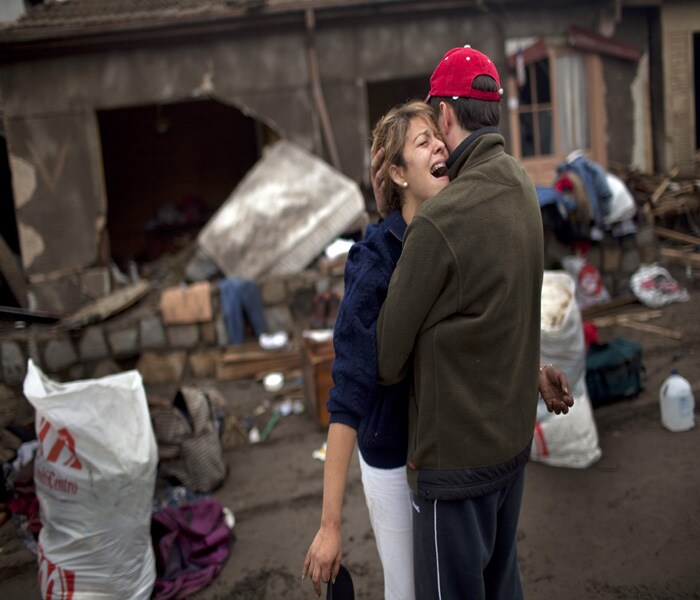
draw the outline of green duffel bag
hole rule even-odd
[[[605,344],[591,344],[586,357],[586,382],[592,406],[594,407],[636,397],[644,390],[644,369],[642,363],[642,346],[636,342],[618,337]]]

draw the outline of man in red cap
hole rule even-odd
[[[413,373],[413,394],[409,410],[408,478],[414,496],[414,564],[417,599],[522,599],[516,551],[516,536],[526,465],[535,424],[538,385],[541,289],[543,269],[543,232],[535,188],[521,165],[504,151],[504,140],[498,130],[502,91],[497,70],[489,57],[467,46],[448,51],[432,74],[427,102],[434,108],[450,157],[436,169],[437,174],[448,172],[451,182],[436,196],[424,204],[406,230],[401,258],[393,275],[377,327],[380,383],[397,383],[408,371]],[[381,163],[381,152],[373,160],[373,176]]]

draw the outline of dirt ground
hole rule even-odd
[[[674,367],[692,384],[697,404],[700,399],[700,273],[695,272],[695,280],[686,279],[684,271],[675,269],[672,274],[692,293],[690,302],[670,304],[652,324],[684,332],[681,340],[620,326],[599,329],[601,342],[618,335],[642,343],[647,388],[638,398],[596,408],[594,414],[603,458],[586,469],[554,468],[531,462],[527,467],[525,494],[519,528],[519,556],[525,597],[538,600],[629,599],[641,600],[700,599],[700,428],[673,434],[660,425],[658,394],[660,383]],[[241,446],[225,451],[230,471],[224,486],[213,495],[234,512],[236,540],[222,574],[207,588],[191,597],[197,600],[253,600],[276,599],[299,600],[315,597],[309,582],[300,582],[301,563],[318,526],[321,504],[323,463],[311,457],[326,437],[308,412],[283,417],[263,443]],[[355,456],[349,480],[344,515],[344,561],[353,575],[357,599],[380,600],[383,596],[382,576],[361,488],[358,463]],[[0,598],[30,600],[40,599],[36,583],[36,567],[30,554],[13,546],[11,524],[0,529],[0,577]],[[244,411],[260,402],[260,389],[232,383],[221,388],[238,410]],[[649,310],[639,303],[614,310],[611,314]]]

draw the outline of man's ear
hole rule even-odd
[[[403,187],[403,183],[406,181],[403,172],[400,168],[393,164],[389,168],[389,175],[392,180],[399,188]]]
[[[447,103],[442,100],[439,104],[438,122],[440,131],[442,132],[444,137],[447,137],[454,123],[454,115],[452,107]]]

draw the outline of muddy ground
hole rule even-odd
[[[658,389],[671,368],[677,368],[692,384],[697,402],[700,398],[700,272],[695,281],[686,279],[683,270],[672,271],[691,293],[691,301],[667,306],[653,324],[684,332],[681,340],[620,326],[599,329],[602,342],[617,335],[642,343],[647,388],[638,398],[601,407],[593,411],[603,458],[586,469],[554,468],[531,462],[527,467],[526,486],[519,529],[519,554],[525,597],[539,600],[700,599],[700,427],[684,433],[670,433],[660,425]],[[321,502],[323,464],[312,458],[312,452],[320,447],[326,436],[308,412],[282,418],[264,443],[237,447],[226,451],[230,472],[224,486],[213,495],[234,511],[236,540],[224,570],[210,586],[192,597],[196,600],[247,600],[315,598],[309,582],[299,582],[303,557],[318,526]],[[383,596],[382,576],[361,488],[356,456],[350,474],[344,517],[344,561],[354,576],[357,599],[378,600]],[[0,529],[0,577],[0,599],[38,600],[35,563],[28,551],[15,547],[10,524]],[[260,403],[260,388],[230,383],[221,387],[236,410],[244,413]],[[614,310],[611,314],[649,310],[639,303]]]

